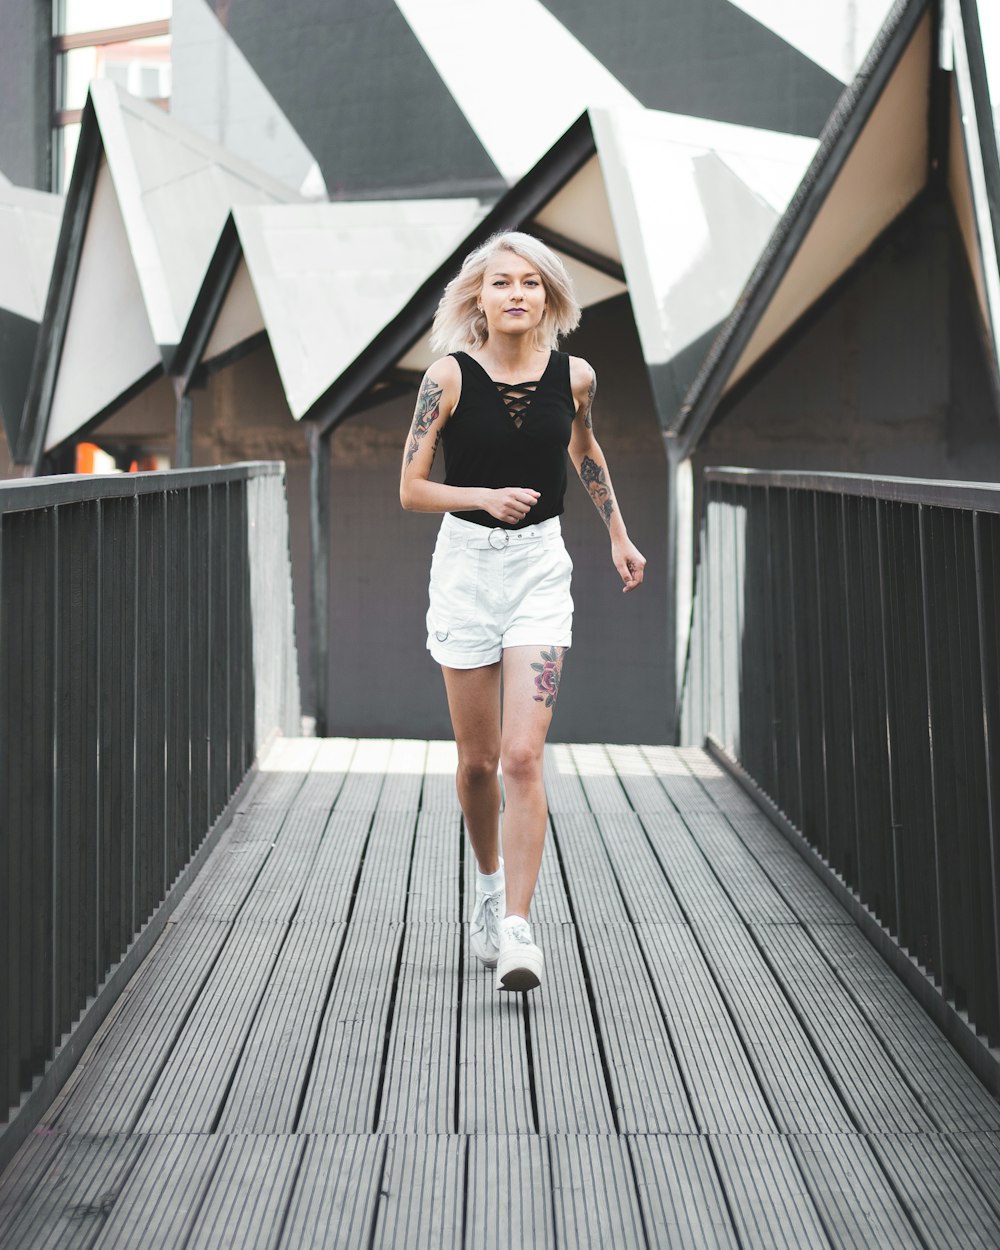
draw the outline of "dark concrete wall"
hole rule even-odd
[[[15,184],[48,191],[50,183],[49,151],[52,103],[49,52],[52,23],[52,0],[5,0],[0,6],[0,171]]]
[[[964,251],[948,205],[925,201],[889,232],[877,249],[753,382],[723,408],[695,456],[696,469],[707,464],[858,472],[962,480],[1000,480],[1000,418],[984,350],[984,331]]]

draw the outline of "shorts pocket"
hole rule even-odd
[[[477,614],[480,551],[444,546],[435,552],[432,562],[429,597],[428,628],[442,641],[452,632],[470,623]]]

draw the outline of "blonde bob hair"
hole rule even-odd
[[[562,261],[551,249],[539,240],[525,233],[506,231],[494,235],[465,258],[461,270],[446,286],[435,315],[430,342],[433,351],[446,352],[465,349],[479,350],[488,339],[487,318],[476,306],[488,266],[498,252],[514,253],[533,266],[541,278],[546,297],[545,312],[535,332],[535,348],[541,350],[556,348],[560,337],[569,333],[579,324],[581,311],[574,294],[571,280]]]

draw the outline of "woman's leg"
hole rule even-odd
[[[543,782],[543,748],[555,706],[565,647],[513,647],[503,650],[503,720],[500,752],[506,798],[503,831],[507,914],[527,918],[540,867],[548,814]]]
[[[479,668],[463,670],[442,666],[459,759],[456,784],[469,838],[481,873],[490,874],[499,869],[498,838],[500,792],[497,771],[500,754],[500,662]]]

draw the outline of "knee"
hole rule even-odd
[[[502,764],[503,774],[506,781],[523,784],[542,782],[542,751],[534,746],[523,744],[511,744],[504,747],[502,754]]]
[[[458,784],[474,786],[496,779],[498,763],[498,758],[496,754],[467,754],[460,757],[458,768]]]

